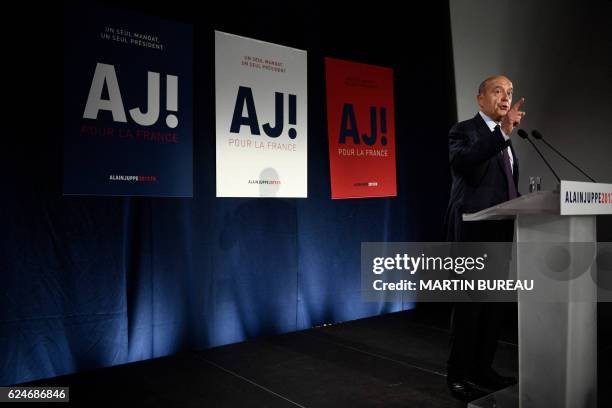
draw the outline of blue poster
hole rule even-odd
[[[64,167],[63,194],[95,195],[192,197],[193,152],[192,113],[193,106],[192,53],[193,31],[191,25],[104,7],[82,6],[65,8],[64,23]]]

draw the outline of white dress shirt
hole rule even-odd
[[[491,131],[492,133],[494,130],[495,126],[500,125],[500,123],[493,120],[481,111],[479,111],[479,113]],[[514,160],[513,157],[512,152],[509,146],[508,145],[507,150],[510,161],[510,166],[513,173],[513,164]],[[502,134],[502,135],[506,141],[509,140],[509,136],[507,136],[500,126],[500,130]]]

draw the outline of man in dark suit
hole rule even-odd
[[[449,132],[449,155],[452,177],[451,195],[445,221],[447,242],[511,242],[513,238],[513,221],[462,222],[462,213],[473,213],[517,197],[518,173],[518,162],[516,154],[511,145],[510,136],[526,113],[519,110],[524,102],[524,97],[512,106],[513,84],[506,76],[494,76],[486,79],[479,85],[477,100],[480,110],[473,118],[456,124]],[[516,378],[499,376],[491,367],[496,349],[502,317],[502,303],[456,303],[453,308],[452,329],[452,344],[448,364],[447,383],[452,394],[461,400],[471,401],[492,391],[506,387],[516,382]]]

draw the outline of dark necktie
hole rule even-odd
[[[508,195],[510,201],[518,196],[517,192],[512,173],[510,158],[508,153],[508,149],[507,147],[502,150],[502,154],[504,166],[504,170],[508,187]],[[508,143],[509,147],[511,145],[511,141],[509,139]]]

